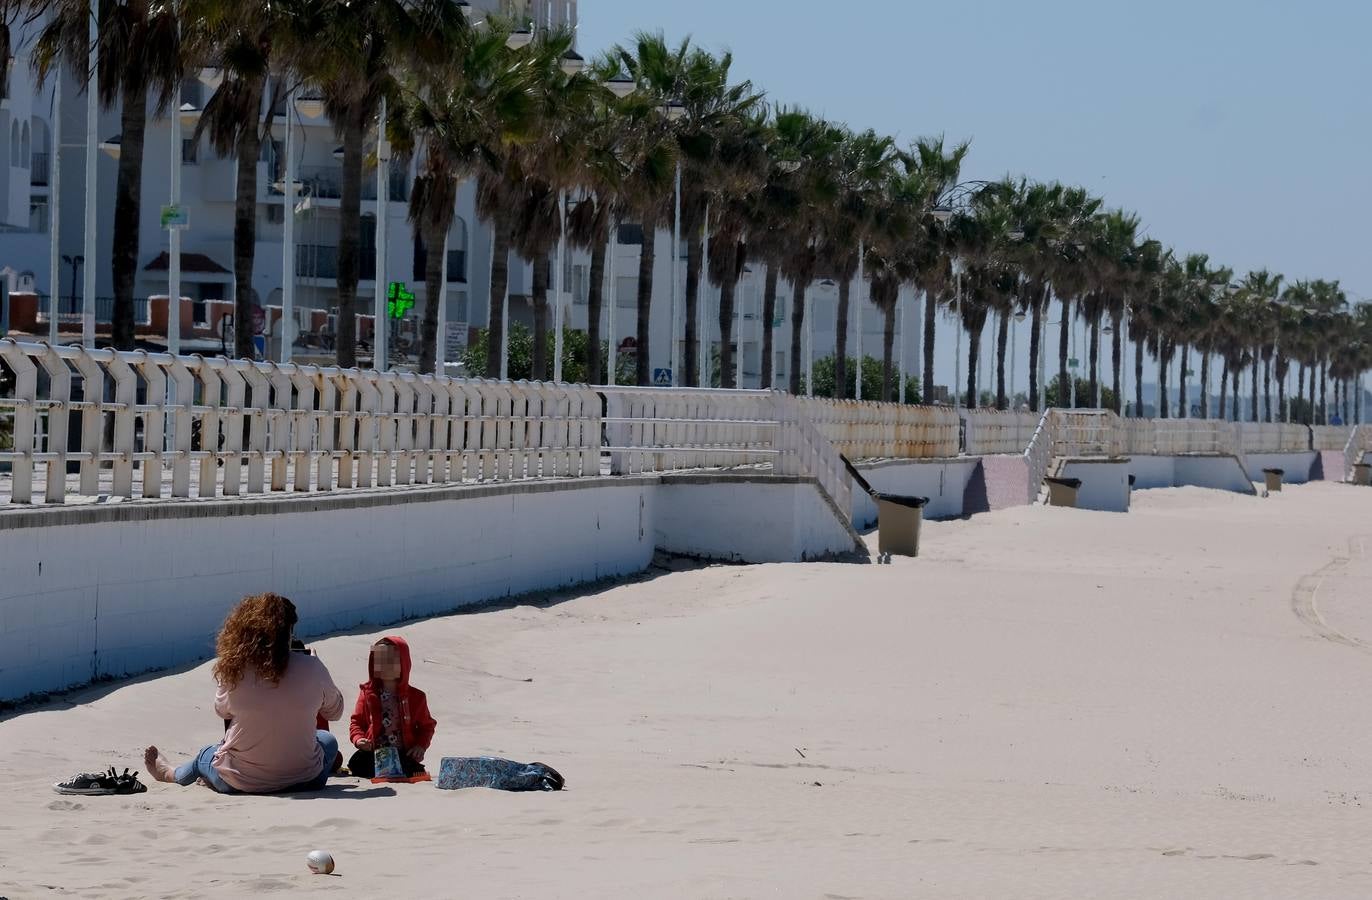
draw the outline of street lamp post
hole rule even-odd
[[[863,299],[865,283],[864,269],[865,246],[863,241],[859,240],[858,247],[857,288],[854,299],[852,319],[855,319],[855,325],[851,326],[855,333],[855,400],[862,401],[863,332],[864,328]]]
[[[672,385],[680,385],[680,364],[677,334],[678,327],[679,264],[681,232],[681,164],[678,158],[675,169],[674,192],[674,218],[671,260],[670,340],[669,355],[672,376]],[[646,352],[646,348],[640,348],[640,352]],[[645,234],[643,240],[650,238]]]
[[[98,98],[97,74],[99,65],[98,32],[98,10],[96,4],[89,5],[86,101],[86,127],[84,257],[90,263],[86,265],[83,286],[82,325],[82,345],[93,348],[95,341],[96,285],[94,261],[97,257],[97,224]]]
[[[1008,409],[1015,410],[1015,405],[1017,382],[1017,325],[1025,320],[1026,316],[1023,310],[1018,309],[1013,313],[1011,325],[1011,376],[1010,395],[1008,399]]]
[[[906,382],[905,346],[907,339],[906,318],[907,299],[903,283],[897,288],[898,325],[900,336],[900,342],[898,350],[898,399],[901,404],[905,404],[906,396]]]
[[[376,260],[374,278],[374,308],[373,365],[376,371],[385,371],[388,366],[386,303],[387,286],[386,277],[388,211],[389,207],[389,177],[390,145],[386,137],[387,106],[384,96],[380,103],[377,124],[377,203],[376,226]],[[508,354],[508,329],[502,334],[502,378],[504,377]]]
[[[61,263],[60,244],[62,122],[61,105],[63,82],[62,65],[57,65],[54,87],[53,115],[54,119],[51,170],[49,213],[50,244],[49,249],[49,307],[48,342],[55,346],[58,341],[58,327],[60,303],[60,267]]]
[[[566,208],[566,190],[559,193],[559,238],[557,248],[557,268],[554,289],[556,305],[554,319],[555,334],[554,349],[554,382],[563,381],[563,286],[565,251]]]
[[[615,269],[615,239],[619,223],[612,219],[610,223],[607,238],[606,265],[606,279],[609,285],[608,291],[603,290],[602,306],[606,308],[607,364],[605,376],[605,384],[612,386],[616,384],[617,362],[617,348],[615,334],[615,325],[617,314],[617,279]],[[600,348],[596,347],[590,350],[598,354]]]

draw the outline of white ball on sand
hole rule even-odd
[[[314,874],[322,874],[326,875],[330,874],[334,871],[335,865],[333,858],[327,851],[321,850],[312,850],[307,857],[307,864],[310,871]]]

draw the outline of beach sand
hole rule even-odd
[[[91,689],[0,722],[0,896],[231,897],[286,890],[364,897],[1366,897],[1372,894],[1372,602],[1372,490],[1316,483],[1264,499],[1190,488],[1140,492],[1129,515],[1025,506],[925,528],[922,557],[887,566],[835,564],[697,567],[523,605],[312,642],[352,705],[370,641],[395,630],[415,649],[414,683],[427,691],[440,728],[429,756],[491,754],[552,764],[568,779],[564,793],[522,794],[338,781],[323,795],[245,798],[158,784],[136,797],[59,798],[48,785],[77,771],[136,764],[150,741],[178,762],[218,735],[208,663],[189,670]],[[304,856],[314,847],[333,852],[337,876],[308,875]]]

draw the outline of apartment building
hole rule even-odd
[[[86,108],[84,91],[68,74],[39,87],[32,78],[28,46],[20,39],[7,95],[0,107],[0,181],[0,282],[13,293],[36,293],[40,321],[55,307],[65,335],[78,333],[85,265],[95,265],[97,331],[107,329],[112,309],[111,249],[120,121],[117,108],[99,112],[95,261],[84,259]],[[222,322],[233,301],[233,217],[237,159],[219,156],[205,139],[194,139],[195,123],[216,85],[213,69],[183,83],[179,104],[180,140],[174,147],[171,116],[150,114],[145,137],[139,251],[135,297],[140,336],[153,346],[165,341],[165,313],[147,299],[168,293],[169,233],[160,226],[159,210],[169,202],[172,165],[181,171],[181,205],[190,221],[181,238],[181,294],[190,301],[182,315],[185,352],[213,352],[230,341]],[[258,212],[252,302],[264,308],[267,354],[279,359],[282,333],[283,243],[286,216],[294,216],[295,357],[327,359],[335,309],[342,152],[331,123],[306,95],[289,111],[280,103],[257,165]],[[416,307],[393,328],[399,333],[392,360],[397,366],[412,362],[424,305],[423,246],[418,247],[406,215],[415,162],[393,159],[386,173],[389,202],[378,208],[376,171],[364,173],[358,312],[371,312],[377,277],[377,222],[386,230],[385,282],[401,281],[416,295]],[[468,182],[459,189],[458,214],[449,233],[444,356],[453,363],[476,330],[488,324],[491,236],[475,213],[475,187]],[[761,322],[764,268],[752,264],[739,285],[734,336],[741,342],[743,386],[760,384],[762,328],[772,327],[778,385],[789,375],[790,288],[782,282],[775,321]],[[602,333],[625,350],[634,346],[640,229],[624,228],[613,246],[613,304],[607,302]],[[650,356],[653,368],[671,368],[671,233],[657,232]],[[576,0],[474,0],[473,20],[494,12],[525,16],[542,26],[577,26]],[[567,253],[562,300],[569,328],[586,329],[589,260],[584,254]],[[833,353],[836,287],[820,284],[811,288],[814,352],[817,357]],[[510,260],[510,321],[531,325],[531,268],[527,261]],[[291,113],[297,200],[289,210],[284,197],[286,114]],[[883,323],[870,306],[862,314],[864,351],[879,356]],[[705,336],[718,346],[717,290],[704,285]],[[59,212],[57,278],[53,279],[50,261],[54,211]],[[676,294],[678,307],[684,307],[684,241]],[[61,117],[62,148],[54,147],[57,115]],[[53,190],[53,176],[60,159],[60,190]],[[906,345],[907,360],[914,360],[914,338]]]

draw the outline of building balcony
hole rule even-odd
[[[47,187],[50,183],[50,155],[45,152],[35,152],[31,154],[30,179],[31,186],[40,186]]]
[[[296,195],[300,198],[309,197],[315,200],[341,200],[342,181],[343,175],[341,166],[317,166],[301,166],[297,176],[298,186]],[[401,167],[393,166],[390,172],[388,187],[389,201],[394,202],[408,202],[408,175]],[[377,198],[377,181],[374,170],[370,172],[364,171],[361,183],[361,199],[365,202],[375,202]],[[268,196],[279,197],[284,195],[283,173],[279,173],[267,183]]]
[[[313,244],[296,244],[296,277],[333,281],[338,277],[338,249],[337,245]],[[359,280],[374,280],[376,269],[375,247],[360,247],[359,252]]]

